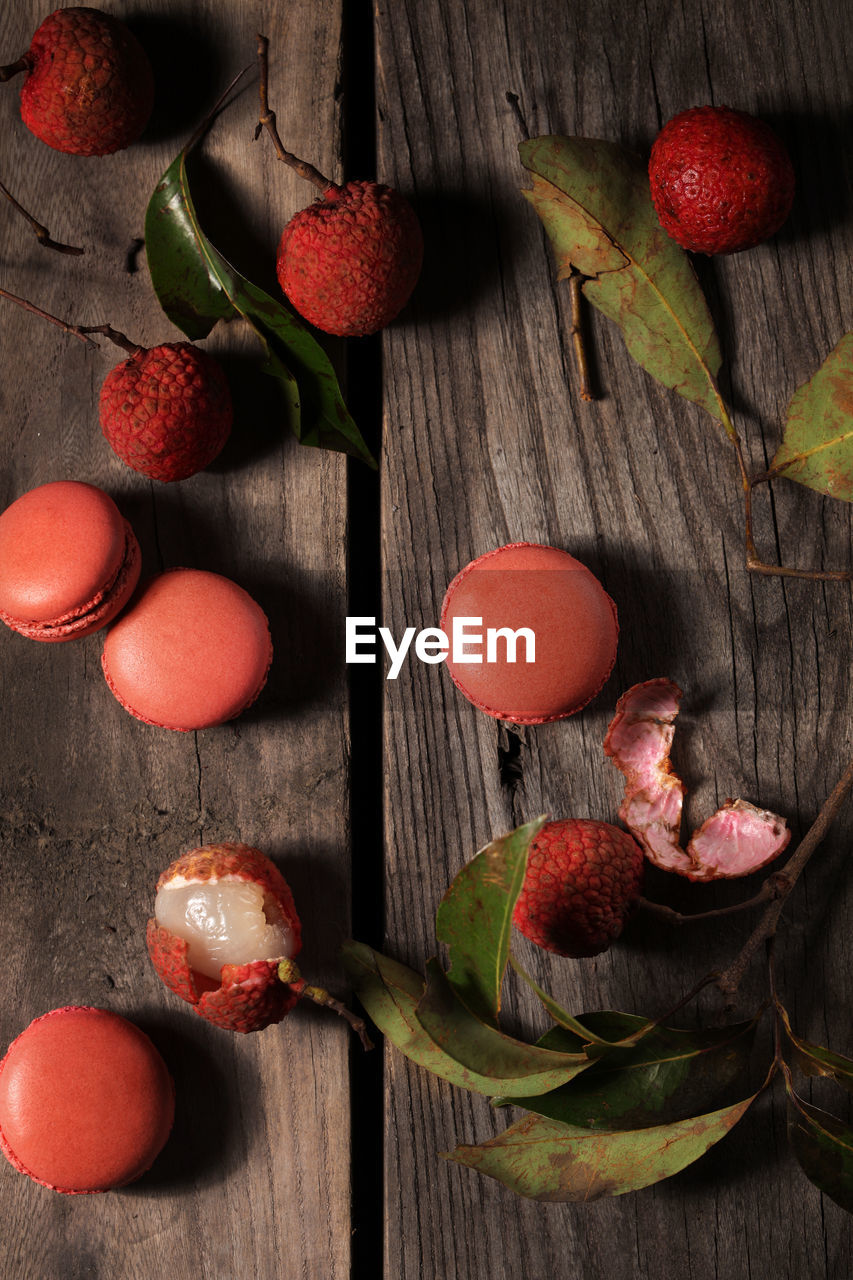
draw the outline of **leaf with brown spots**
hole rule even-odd
[[[812,378],[797,390],[790,403],[783,441],[773,460],[771,470],[827,495],[853,502],[853,333],[848,333],[841,340]]]
[[[708,307],[687,255],[661,228],[651,200],[646,166],[641,159],[612,142],[576,137],[545,136],[528,140],[520,145],[521,162],[533,174],[533,188],[523,192],[539,214],[553,244],[560,280],[578,271],[584,278],[583,293],[591,303],[621,327],[630,353],[654,378],[705,409],[724,426],[729,420],[715,383],[722,356]]]
[[[634,1131],[597,1132],[534,1115],[529,1115],[494,1139],[478,1146],[460,1145],[445,1157],[496,1179],[520,1196],[546,1201],[587,1201],[629,1193],[672,1176],[700,1158],[738,1123],[758,1094],[753,1095],[733,1106],[680,1122]]]

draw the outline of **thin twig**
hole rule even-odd
[[[853,759],[851,759],[839,781],[825,802],[818,816],[782,871],[788,883],[774,902],[770,903],[739,954],[717,979],[717,986],[729,998],[730,1006],[754,954],[766,941],[774,936],[786,900],[811,857],[824,838],[847,797],[853,783]]]
[[[52,239],[47,228],[25,209],[4,185],[0,181],[0,191],[20,214],[28,221],[40,243],[45,247],[63,254],[78,256],[84,254],[84,248],[70,246]]]
[[[745,507],[746,561],[748,570],[768,576],[776,576],[819,581],[853,581],[853,572],[840,570],[811,570],[799,569],[781,565],[771,565],[762,561],[758,555],[754,541],[752,523],[752,490],[758,484],[774,478],[770,471],[750,478],[744,494]]]
[[[775,900],[788,890],[788,876],[783,872],[776,872],[765,880],[757,894],[746,900],[724,907],[693,914],[683,914],[663,904],[654,902],[642,897],[638,898],[637,907],[671,924],[679,926],[691,923],[728,916]]]
[[[189,154],[206,133],[231,92],[243,76],[253,69],[253,64],[249,64],[235,75],[216,101],[211,109],[183,148],[184,155]]]
[[[305,179],[311,182],[324,194],[337,185],[324,176],[312,165],[300,159],[285,149],[277,130],[276,115],[269,107],[268,98],[268,59],[269,39],[262,35],[258,35],[258,47],[260,114],[254,133],[255,142],[265,128],[274,145],[278,158]]]
[[[89,331],[79,326],[73,325],[54,316],[31,303],[25,299],[11,293],[4,289],[0,288],[0,297],[4,297],[20,306],[27,311],[40,317],[59,327],[65,332],[93,346],[99,346],[88,335]]]
[[[99,345],[88,335],[101,334],[130,354],[135,355],[143,349],[139,344],[134,342],[108,324],[89,326],[74,325],[57,317],[28,301],[0,287],[0,297],[4,297],[20,306],[27,311],[53,324],[69,334],[95,347]]]
[[[571,304],[571,335],[580,381],[580,394],[583,401],[589,402],[595,399],[591,386],[588,360],[585,341],[585,330],[583,314],[583,298],[582,287],[585,276],[573,269],[569,280]]]

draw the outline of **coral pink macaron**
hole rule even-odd
[[[67,1194],[95,1193],[119,1187],[135,1180],[149,1168],[167,1140],[174,1117],[174,1088],[166,1065],[150,1039],[135,1024],[105,1009],[67,1005],[38,1017],[13,1041],[0,1065],[0,1148],[15,1168],[46,1187]]]
[[[43,484],[20,497],[0,515],[0,618],[6,625],[32,639],[49,642],[68,641],[92,633],[109,623],[127,602],[138,582],[141,565],[140,549],[132,529],[107,493],[89,484],[70,480]]]
[[[498,636],[492,661],[488,661],[488,646],[466,646],[467,656],[480,655],[480,662],[460,662],[452,651],[447,663],[453,682],[473,704],[490,716],[522,724],[537,724],[558,720],[577,712],[600,691],[615,663],[618,635],[616,606],[591,571],[566,552],[546,545],[521,542],[506,545],[479,557],[466,566],[449,585],[442,607],[441,628],[452,638],[455,619],[481,619],[481,625],[467,624],[466,631],[486,636],[488,629],[531,630],[535,637],[534,661],[523,637],[516,642],[515,662],[509,661],[510,647]]]
[[[262,609],[244,589],[226,577],[206,571],[176,567],[143,583],[127,610],[107,635],[102,656],[103,673],[117,700],[136,718],[160,728],[187,731],[219,725],[237,716],[255,700],[264,686],[272,659],[272,645],[267,619]]]

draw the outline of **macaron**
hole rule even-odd
[[[486,636],[488,628],[532,631],[535,637],[534,660],[529,662],[529,647],[523,638],[516,643],[515,662],[509,661],[510,647],[499,636],[491,662],[485,640],[480,648],[466,646],[466,656],[480,654],[480,662],[464,662],[451,650],[447,663],[453,682],[474,705],[492,717],[521,724],[539,724],[562,719],[580,710],[602,688],[615,663],[618,635],[616,606],[593,573],[567,552],[542,544],[518,542],[495,549],[470,562],[450,583],[442,605],[441,628],[452,638],[454,618],[482,618],[482,625],[466,629]]]
[[[244,589],[226,577],[206,571],[178,567],[143,582],[128,609],[107,634],[101,662],[108,685],[120,703],[132,715],[150,725],[182,732],[219,725],[237,716],[256,699],[266,681],[272,658],[272,645],[267,619],[262,609]]]
[[[14,1168],[50,1189],[67,1194],[103,1192],[132,1182],[149,1168],[167,1140],[174,1117],[174,1087],[166,1065],[152,1042],[139,1028],[121,1016],[101,1008],[66,1006],[37,1017],[12,1043],[0,1065],[0,1147]]]
[[[140,548],[132,529],[110,497],[96,486],[72,480],[44,484],[20,496],[0,516],[0,620],[26,637],[43,642],[69,641],[96,631],[111,621],[128,601],[138,582],[141,566]]]

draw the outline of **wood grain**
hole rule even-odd
[[[850,755],[850,595],[848,587],[752,578],[745,570],[735,462],[716,424],[651,380],[628,357],[618,330],[591,317],[600,400],[582,404],[572,363],[568,288],[557,285],[549,247],[535,216],[519,195],[518,128],[504,93],[517,92],[531,132],[604,136],[646,152],[661,123],[680,110],[707,102],[750,110],[772,121],[789,146],[800,181],[795,211],[781,236],[746,255],[697,264],[725,342],[724,392],[732,398],[755,470],[773,456],[788,399],[852,324],[851,181],[844,135],[849,132],[848,31],[840,5],[694,4],[496,5],[429,0],[376,6],[379,175],[411,196],[424,222],[428,262],[413,304],[384,338],[383,546],[386,626],[435,625],[446,585],[469,558],[519,538],[562,546],[593,568],[618,604],[622,635],[616,668],[604,691],[582,715],[553,726],[519,730],[497,724],[463,701],[442,669],[411,663],[385,696],[387,950],[419,968],[434,950],[433,913],[450,877],[489,837],[539,813],[613,820],[621,791],[600,747],[618,693],[637,680],[668,674],[686,690],[675,758],[690,788],[687,819],[692,826],[730,795],[743,795],[786,814],[798,833],[812,820]],[[458,1142],[484,1141],[505,1127],[484,1102],[418,1072],[392,1049],[386,1058],[386,1274],[473,1280],[512,1275],[595,1278],[848,1275],[851,1268],[849,1219],[805,1180],[785,1151],[783,1097],[764,1097],[738,1130],[691,1171],[635,1195],[582,1207],[521,1202],[495,1183],[438,1158]],[[846,973],[853,897],[844,863],[853,817],[845,813],[787,911],[780,979],[797,1027],[844,1052],[853,1046]],[[612,1007],[654,1013],[671,1006],[696,978],[735,954],[748,926],[739,918],[675,934],[639,920],[612,951],[592,961],[554,963],[525,952],[534,973],[572,1010]],[[758,499],[759,541],[766,555],[806,566],[850,564],[850,508],[781,483]],[[650,875],[648,894],[693,912],[739,898],[741,889],[693,887]],[[515,990],[509,1003],[521,1027],[543,1026],[540,1013]],[[746,1009],[760,1001],[766,979],[757,966],[741,993]]]
[[[129,471],[110,453],[97,428],[97,390],[119,352],[87,349],[6,303],[0,315],[3,505],[41,482],[68,477],[98,483],[113,495],[141,538],[145,573],[181,564],[222,572],[244,585],[269,613],[276,655],[269,683],[257,706],[231,725],[193,734],[157,731],[126,716],[105,685],[99,663],[102,636],[60,646],[39,645],[7,632],[0,640],[0,686],[4,713],[0,936],[8,981],[0,1009],[0,1040],[5,1044],[37,1014],[69,1002],[103,1004],[136,1020],[154,1037],[176,1079],[178,1106],[174,1136],[149,1175],[131,1188],[104,1196],[67,1198],[45,1191],[3,1164],[0,1174],[0,1274],[49,1280],[170,1276],[343,1278],[350,1271],[348,1034],[342,1022],[300,1007],[283,1025],[256,1036],[234,1037],[206,1025],[160,986],[145,953],[144,930],[158,873],[182,851],[204,842],[235,838],[258,846],[275,859],[290,881],[307,928],[303,970],[316,981],[335,983],[338,940],[349,931],[348,730],[343,666],[335,660],[345,604],[345,464],[340,457],[300,448],[285,435],[272,383],[258,371],[258,349],[239,323],[219,327],[206,345],[224,361],[238,409],[232,441],[210,470],[168,488]],[[107,320],[145,343],[178,340],[151,291],[143,253],[131,252],[156,182],[234,72],[254,60],[258,25],[271,39],[271,95],[289,141],[331,172],[340,164],[341,122],[337,90],[341,35],[340,3],[198,5],[154,1],[110,8],[128,19],[152,54],[159,89],[154,119],[140,145],[98,161],[58,155],[22,127],[12,84],[0,96],[3,139],[2,178],[58,237],[86,247],[84,258],[61,258],[42,249],[6,204],[0,209],[0,281],[46,308],[85,324]],[[231,260],[272,292],[275,247],[282,225],[312,194],[251,136],[258,108],[252,79],[192,161],[191,179],[204,228]],[[39,4],[7,5],[0,19],[0,47],[16,58],[45,13]]]

